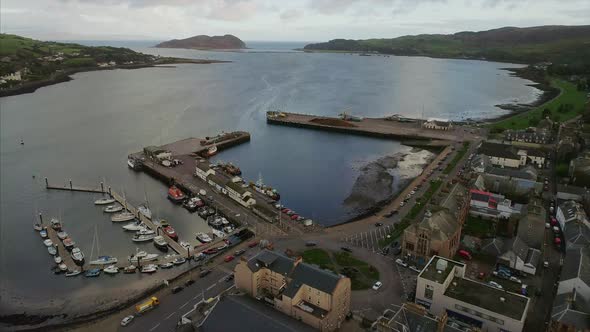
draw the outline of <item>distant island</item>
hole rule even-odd
[[[222,36],[214,36],[200,35],[191,37],[184,39],[175,39],[157,44],[155,47],[162,48],[174,48],[197,49],[242,49],[246,48],[246,44],[237,37],[229,34]]]
[[[120,69],[132,69],[150,67],[158,65],[188,63],[201,64],[220,63],[225,61],[175,58],[155,56],[137,52],[127,48],[111,47],[107,46],[91,47],[73,43],[48,42],[35,40],[17,35],[5,34],[0,34],[0,97],[33,92],[41,87],[71,80],[70,75],[78,72],[99,70]]]
[[[438,34],[427,34],[386,39],[374,39],[358,40],[336,39],[323,43],[309,44],[304,47],[304,51],[322,51],[355,52],[367,54],[375,53],[408,56],[422,56],[446,58],[477,59],[503,62],[528,63],[548,62],[584,66],[590,66],[590,25],[583,26],[543,26],[523,28],[509,27],[477,32],[460,32],[448,35]]]

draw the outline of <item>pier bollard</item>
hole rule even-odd
[[[46,188],[50,187],[49,186],[48,182],[48,178],[46,176],[45,178]]]
[[[104,183],[102,182],[100,182],[101,190],[102,193],[104,193]]]
[[[70,178],[69,182],[70,190],[73,190],[72,180]]]
[[[43,218],[42,213],[39,213],[39,216],[40,224],[43,225]]]

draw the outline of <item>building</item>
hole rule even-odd
[[[567,250],[560,277],[557,294],[554,300],[551,316],[551,323],[548,331],[586,331],[590,330],[590,247],[574,249]]]
[[[560,226],[561,231],[566,242],[566,248],[578,248],[588,246],[590,246],[590,222],[581,204],[571,200],[559,205],[556,214],[556,218]]]
[[[568,174],[572,180],[572,183],[582,186],[590,186],[590,153],[586,152],[576,158],[571,160],[569,167]]]
[[[239,183],[233,182],[228,182],[225,187],[230,198],[231,198],[242,205],[248,207],[253,205],[257,202],[252,198],[252,193],[244,188]]]
[[[8,75],[1,76],[0,79],[7,81],[20,81],[22,80],[21,71],[16,71],[16,72],[8,74]]]
[[[537,170],[533,167],[528,165],[520,169],[489,167],[479,175],[482,179],[483,186],[478,186],[479,189],[488,188],[493,192],[502,193],[510,193],[516,195],[527,195],[531,193],[531,191],[539,193],[543,190],[543,185],[541,182],[537,182]]]
[[[557,199],[566,200],[573,200],[577,202],[583,202],[584,198],[590,195],[590,191],[586,188],[571,185],[567,185],[557,184]]]
[[[540,250],[543,246],[545,234],[545,224],[547,219],[546,211],[541,200],[537,198],[531,198],[527,207],[527,214],[519,220],[518,224],[517,235],[526,245],[532,248]]]
[[[215,174],[212,174],[207,176],[206,180],[209,185],[210,185],[219,192],[227,195],[228,193],[226,186],[226,185],[229,181],[223,177],[219,175]]]
[[[529,149],[527,150],[520,150],[516,153],[518,154],[525,157],[527,159],[527,163],[531,163],[535,165],[539,168],[543,168],[547,157],[546,153],[540,150],[536,149]]]
[[[502,219],[508,219],[515,214],[520,214],[523,208],[522,204],[513,204],[511,200],[505,198],[505,196],[475,189],[470,189],[470,206],[471,208],[469,213],[474,216],[480,216],[484,218],[497,220]]]
[[[442,120],[430,119],[422,123],[422,127],[426,129],[440,130],[447,131],[453,128],[452,123],[453,122],[446,120]]]
[[[543,144],[547,144],[551,143],[553,139],[552,135],[550,130],[545,129],[541,129],[533,128],[535,129],[519,130],[506,130],[504,133],[504,139],[508,141],[522,142],[527,143]]]
[[[535,275],[542,255],[540,250],[529,247],[520,237],[516,236],[505,243],[504,253],[498,257],[498,264],[510,268],[511,270],[520,271],[528,274]]]
[[[481,330],[494,332],[506,331],[517,332],[522,331],[529,306],[529,298],[493,287],[489,285],[465,278],[466,264],[438,256],[434,256],[418,276],[417,281],[415,302],[427,308],[431,314],[441,317],[446,314],[449,318]]]
[[[405,303],[396,311],[387,308],[382,315],[371,325],[371,330],[379,332],[408,332],[412,331],[421,332],[468,332],[472,330],[460,321],[449,320],[446,315],[439,317],[429,314],[427,310],[423,307],[414,303]]]
[[[206,181],[208,176],[210,175],[214,175],[216,174],[215,170],[210,168],[208,162],[197,162],[195,170],[195,175],[205,181]]]
[[[483,142],[479,149],[479,153],[484,155],[488,157],[492,165],[504,167],[518,168],[526,163],[526,157],[519,156],[512,145],[508,145],[496,143],[488,142]]]
[[[350,312],[351,282],[349,278],[303,263],[301,258],[293,259],[272,251],[264,250],[249,259],[243,257],[235,269],[235,283],[237,288],[251,296],[265,301],[280,311],[305,323],[321,331],[333,331],[339,328],[346,316]]]
[[[461,225],[453,215],[447,209],[442,209],[432,213],[428,210],[421,222],[412,224],[404,230],[402,241],[402,252],[404,256],[412,256],[420,263],[425,264],[431,256],[438,255],[444,257],[450,258],[454,256],[460,244]]]

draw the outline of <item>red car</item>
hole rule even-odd
[[[467,260],[471,260],[472,258],[471,254],[468,251],[464,250],[459,250],[458,252],[459,256],[460,256],[465,259]]]
[[[215,254],[219,251],[218,250],[214,248],[209,248],[211,249],[208,249],[202,252],[205,254],[210,255]]]
[[[249,249],[250,248],[256,247],[259,243],[258,241],[255,241],[248,244]]]
[[[557,221],[555,217],[551,217],[551,225],[554,226],[557,224]]]
[[[291,211],[290,209],[286,208],[285,208],[281,210],[283,213],[287,213]]]
[[[291,216],[290,219],[293,220],[297,220],[299,217],[299,215],[295,214]]]
[[[234,260],[235,257],[233,255],[229,255],[225,257],[224,260],[225,262],[229,262],[233,260]]]

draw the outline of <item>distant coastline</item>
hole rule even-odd
[[[157,68],[173,68],[175,67],[170,65],[181,64],[203,64],[228,63],[232,61],[197,59],[169,58],[161,58],[158,62],[146,64],[117,65],[110,67],[84,67],[67,70],[56,74],[52,78],[28,82],[21,85],[6,89],[0,90],[0,98],[5,97],[31,93],[42,87],[53,85],[74,80],[71,76],[77,73],[86,72],[107,70],[124,69]]]

